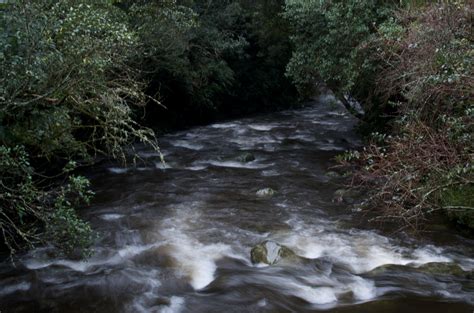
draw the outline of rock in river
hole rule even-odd
[[[260,197],[270,197],[272,196],[277,192],[271,188],[263,188],[265,189],[261,189],[256,192],[256,195]]]
[[[470,270],[466,271],[464,270],[458,265],[454,263],[446,262],[432,262],[417,266],[409,264],[405,266],[401,265],[388,264],[380,266],[367,273],[367,275],[372,276],[380,275],[385,273],[396,272],[409,272],[422,274],[435,275],[433,276],[444,275],[453,276],[462,278],[471,279],[474,277],[474,271]]]
[[[253,264],[262,263],[272,265],[276,264],[283,260],[298,259],[296,255],[292,250],[285,246],[280,244],[273,241],[265,241],[252,248],[251,253],[251,260]]]

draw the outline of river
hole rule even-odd
[[[108,164],[96,167],[90,175],[96,194],[93,205],[80,212],[100,234],[94,255],[85,262],[52,257],[51,248],[39,248],[19,257],[14,264],[5,262],[0,265],[0,312],[197,312],[362,312],[472,312],[474,305],[474,242],[456,234],[442,231],[443,237],[433,235],[417,238],[407,234],[388,235],[360,225],[361,216],[357,211],[357,200],[340,199],[336,194],[343,179],[330,172],[334,156],[345,150],[359,147],[362,143],[354,131],[356,121],[329,96],[320,98],[302,108],[199,127],[162,136],[159,141],[167,163],[161,164],[159,154],[139,145],[136,150],[143,160],[138,166],[121,167]],[[305,259],[304,263],[275,265],[251,264],[250,248],[266,240],[272,240],[288,247]],[[425,265],[434,262],[449,263],[457,272],[427,270]],[[273,196],[260,197],[256,192],[268,187],[276,192]],[[245,161],[240,159],[243,153],[250,153]]]

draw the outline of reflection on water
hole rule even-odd
[[[21,257],[14,268],[9,262],[0,265],[0,312],[311,312],[325,310],[332,312],[449,312],[470,312],[474,305],[474,246],[472,241],[454,236],[444,245],[425,239],[390,238],[374,231],[357,228],[349,201],[333,201],[342,178],[327,174],[336,153],[361,145],[353,130],[355,122],[342,108],[329,105],[331,98],[317,100],[305,109],[277,113],[202,127],[164,136],[160,141],[167,163],[161,163],[159,155],[143,147],[136,147],[144,162],[136,167],[104,166],[91,172],[97,194],[94,205],[82,213],[102,235],[93,255],[87,262],[52,258],[50,248],[41,248]],[[288,247],[301,257],[298,261],[269,266],[250,263],[250,249],[264,240],[272,240]],[[256,192],[269,187],[276,193],[262,198]],[[247,163],[241,156],[251,153]]]

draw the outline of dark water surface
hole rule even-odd
[[[136,168],[102,167],[94,170],[93,180],[97,195],[94,205],[82,213],[102,235],[91,259],[83,262],[52,258],[47,248],[38,249],[22,257],[13,268],[10,263],[0,264],[0,312],[9,312],[262,312],[472,312],[474,307],[474,285],[472,273],[474,266],[474,243],[455,235],[446,240],[412,239],[408,236],[388,237],[378,232],[359,228],[351,204],[334,200],[341,179],[327,174],[336,153],[361,145],[353,130],[355,121],[341,108],[331,104],[331,98],[322,98],[306,108],[211,125],[164,136],[159,140],[167,161],[164,166],[155,152],[142,148],[140,154],[147,164]],[[252,265],[249,258],[251,247],[265,240],[273,240],[287,246],[308,260],[304,263],[270,266]],[[419,270],[430,262],[451,263],[459,272]],[[260,197],[255,193],[264,187],[278,191],[273,197]],[[243,152],[251,152],[257,159],[246,163],[238,159]]]

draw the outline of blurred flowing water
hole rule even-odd
[[[97,195],[93,206],[83,211],[83,215],[101,235],[93,256],[87,262],[54,258],[50,248],[37,249],[19,258],[14,265],[6,261],[0,265],[0,312],[316,312],[472,312],[474,305],[474,248],[473,241],[443,231],[443,238],[414,239],[407,236],[386,236],[377,231],[358,227],[352,205],[334,199],[342,178],[327,174],[336,154],[362,145],[353,128],[357,122],[330,97],[321,97],[303,108],[201,127],[163,136],[159,141],[168,163],[162,164],[157,154],[143,147],[136,146],[144,162],[128,167],[100,166],[90,173]],[[265,240],[273,240],[290,248],[298,255],[307,258],[306,262],[271,266],[253,265],[250,261],[250,248]],[[432,262],[452,263],[460,267],[462,273],[419,271],[419,267]],[[277,193],[271,197],[260,197],[255,193],[262,188],[273,188]],[[256,160],[244,163],[239,158],[244,153],[252,153]]]

